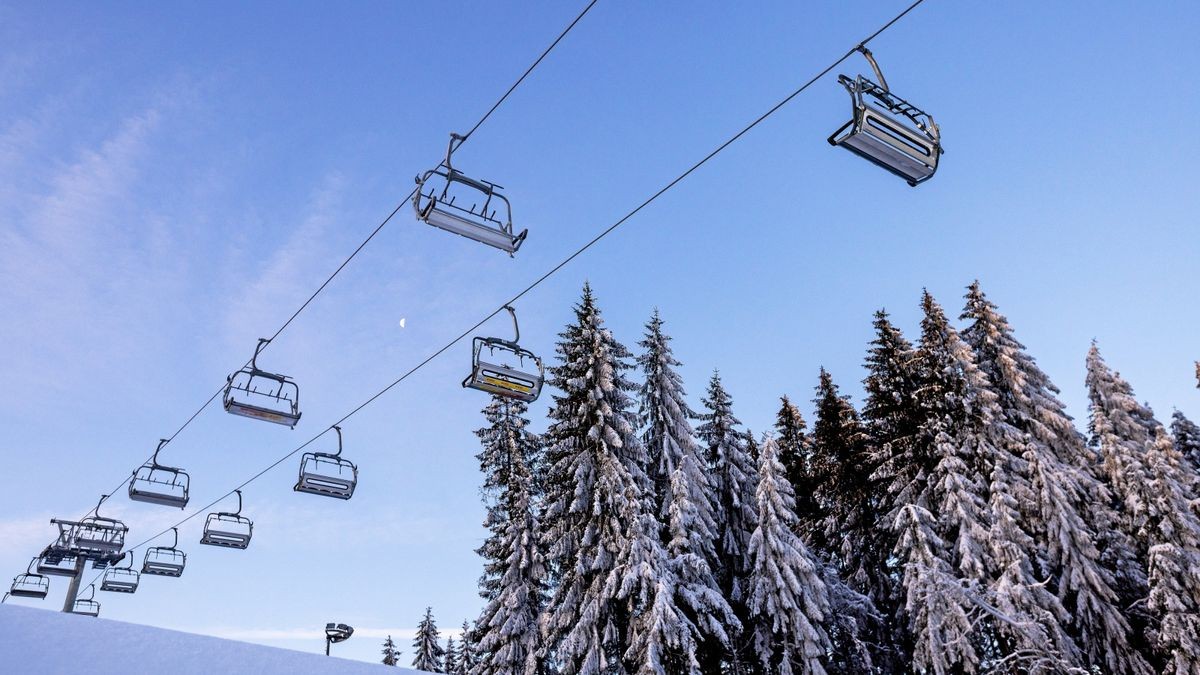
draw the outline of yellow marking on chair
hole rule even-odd
[[[530,393],[533,389],[530,387],[495,378],[484,376],[483,381],[494,386],[506,389],[523,393]]]

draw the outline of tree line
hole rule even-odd
[[[782,396],[773,430],[757,437],[744,429],[718,373],[709,379],[698,411],[691,408],[665,326],[657,310],[648,322],[636,356],[606,328],[592,288],[586,284],[571,321],[560,334],[548,383],[555,392],[545,432],[532,431],[525,403],[495,396],[484,410],[486,424],[478,431],[488,536],[482,547],[481,614],[448,651],[439,645],[428,609],[414,645],[414,667],[439,672],[502,675],[885,673],[1183,673],[1200,674],[1200,429],[1176,410],[1168,430],[1092,346],[1086,358],[1089,405],[1086,433],[1075,426],[1053,383],[1014,335],[1011,325],[975,283],[968,287],[958,329],[930,293],[922,294],[919,336],[912,342],[879,310],[865,360],[864,400],[858,409],[823,368],[818,374],[811,427],[793,401]]]

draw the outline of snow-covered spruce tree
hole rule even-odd
[[[1094,342],[1088,352],[1086,383],[1090,400],[1089,411],[1089,442],[1099,453],[1102,463],[1104,480],[1112,491],[1119,516],[1117,526],[1135,540],[1138,569],[1143,570],[1148,543],[1137,538],[1145,526],[1148,513],[1142,488],[1149,479],[1145,455],[1153,441],[1152,429],[1145,421],[1153,415],[1137,401],[1129,384],[1107,366]],[[1143,577],[1141,588],[1145,589]]]
[[[1146,486],[1149,515],[1145,535],[1149,542],[1148,574],[1150,589],[1148,608],[1159,622],[1156,646],[1166,663],[1163,672],[1175,675],[1195,675],[1200,672],[1200,520],[1189,502],[1180,465],[1182,460],[1165,431],[1160,429],[1147,453],[1150,481]]]
[[[975,586],[960,579],[947,560],[950,556],[945,543],[937,533],[933,515],[922,504],[901,504],[892,514],[891,528],[898,538],[894,556],[901,562],[901,587],[905,595],[903,616],[907,617],[912,635],[911,663],[916,672],[938,675],[975,672],[979,658],[970,638],[979,608],[969,595],[978,592]]]
[[[831,646],[824,626],[830,611],[828,591],[821,575],[821,566],[795,532],[797,526],[791,486],[778,459],[778,446],[772,437],[766,435],[761,446],[756,494],[757,526],[751,536],[748,548],[750,571],[747,581],[747,604],[750,615],[748,626],[752,634],[754,653],[764,672],[788,675],[795,672],[822,674],[826,672],[822,662]]]
[[[399,657],[401,653],[397,648],[391,636],[388,635],[384,643],[381,652],[383,657],[382,664],[390,666],[397,666]]]
[[[883,672],[904,672],[908,667],[912,646],[904,611],[905,599],[903,590],[897,582],[902,576],[905,567],[892,555],[898,540],[894,527],[896,509],[912,502],[924,489],[925,479],[932,467],[932,458],[922,455],[917,439],[921,419],[916,402],[917,381],[913,346],[891,322],[886,312],[880,309],[874,316],[875,336],[864,364],[868,374],[863,383],[866,394],[862,414],[874,472],[867,478],[872,486],[873,502],[880,527],[875,528],[868,542],[870,560],[887,562],[869,567],[867,585],[855,587],[870,598],[881,614],[884,624],[875,638],[874,660]]]
[[[539,643],[538,617],[545,600],[546,572],[539,538],[541,530],[534,501],[534,482],[530,468],[538,463],[541,451],[541,439],[527,429],[526,403],[495,395],[484,411],[488,425],[476,431],[483,447],[478,457],[484,477],[482,493],[488,505],[485,523],[490,535],[478,552],[484,559],[484,573],[480,580],[480,595],[486,601],[472,633],[464,622],[463,645],[473,636],[478,643],[479,657],[471,656],[466,664],[474,675],[499,675],[511,673],[536,672],[536,653]]]
[[[817,480],[817,495],[824,517],[821,528],[823,542],[831,560],[836,561],[840,574],[856,588],[870,589],[870,569],[884,566],[886,558],[877,556],[871,541],[876,524],[870,478],[873,468],[864,430],[857,413],[847,397],[841,395],[830,374],[821,368],[814,401],[816,413],[811,439],[813,451],[813,473]]]
[[[1182,412],[1177,410],[1173,413],[1170,427],[1176,449],[1187,462],[1193,475],[1200,477],[1200,427],[1187,418]]]
[[[747,617],[745,581],[748,574],[747,559],[749,540],[757,523],[756,490],[757,472],[750,458],[745,437],[736,430],[740,423],[732,411],[732,398],[725,390],[718,373],[714,372],[702,402],[705,411],[701,416],[702,422],[696,430],[705,452],[705,459],[711,486],[710,496],[718,535],[716,542],[717,563],[714,570],[720,589],[743,625]],[[749,633],[743,631],[743,639],[738,639],[730,658],[730,667],[736,669],[745,658],[754,659],[746,652]]]
[[[695,452],[695,438],[689,419],[695,416],[687,405],[682,379],[675,369],[682,364],[674,357],[670,344],[671,338],[662,331],[664,324],[656,308],[645,327],[644,339],[638,343],[645,351],[636,358],[645,379],[639,391],[639,420],[643,430],[641,438],[648,458],[647,473],[650,477],[657,500],[658,514],[665,517],[669,500],[668,494],[671,477],[684,453]]]
[[[1040,554],[1034,540],[1024,528],[1018,505],[1030,502],[1032,489],[1026,475],[1025,437],[1005,421],[987,376],[977,367],[972,349],[949,324],[939,304],[926,292],[923,297],[922,339],[917,351],[919,383],[918,401],[927,415],[922,424],[923,442],[932,442],[938,462],[931,475],[929,502],[935,509],[940,536],[954,551],[950,562],[962,579],[978,585],[984,600],[993,607],[972,635],[987,668],[1031,670],[1072,668],[1079,664],[1078,648],[1060,625],[1067,618],[1058,598],[1046,589],[1030,561]]]
[[[551,368],[551,385],[562,393],[555,396],[547,438],[543,539],[556,585],[540,620],[544,643],[543,656],[564,675],[588,675],[623,672],[654,673],[685,665],[683,672],[691,672],[694,648],[688,642],[693,631],[674,603],[675,582],[662,545],[645,467],[647,459],[635,431],[636,420],[629,394],[635,387],[625,378],[630,353],[606,330],[590,287],[585,284],[581,301],[575,306],[575,321],[566,327],[557,346],[559,364]]]
[[[1007,480],[994,480],[992,511],[998,511],[1003,528],[1021,527],[1006,537],[1022,541],[1022,547],[1011,551],[1037,564],[1037,574],[1050,580],[1067,613],[1066,624],[1091,666],[1109,673],[1149,673],[1151,667],[1130,643],[1130,626],[1124,618],[1114,576],[1104,564],[1098,542],[1114,541],[1111,534],[1094,534],[1094,528],[1116,521],[1104,485],[1097,480],[1095,455],[1057,397],[1058,389],[1014,336],[1011,326],[975,282],[969,286],[962,318],[972,322],[961,332],[997,395],[1004,421],[1022,435],[1022,464],[1008,469],[1019,473],[1019,495],[1012,494]],[[1032,537],[1037,549],[1031,548],[1026,536]]]
[[[417,631],[412,644],[414,653],[412,668],[423,671],[435,673],[443,673],[445,651],[439,641],[439,632],[432,614],[431,608],[427,607],[423,619],[418,623]]]
[[[448,636],[444,649],[443,672],[452,675],[456,675],[462,672],[459,660],[459,648],[452,636]]]
[[[982,475],[992,460],[992,452],[979,433],[978,409],[972,406],[979,396],[964,377],[964,361],[969,361],[969,353],[932,297],[926,291],[922,299],[921,339],[912,357],[916,387],[913,399],[919,421],[911,451],[921,471],[906,485],[892,484],[890,520],[898,543],[894,554],[904,569],[903,582],[907,597],[905,611],[913,640],[913,662],[917,667],[940,671],[943,661],[968,674],[976,671],[980,656],[975,647],[991,643],[963,619],[977,610],[972,599],[980,596],[988,573],[987,546],[988,523],[985,500],[986,482]],[[965,592],[946,592],[953,576]]]
[[[476,632],[470,625],[467,619],[462,622],[459,646],[459,655],[458,659],[461,671],[465,674],[472,673],[473,669],[477,666],[479,661],[477,652],[476,643],[477,637]]]
[[[1198,653],[1200,622],[1200,526],[1189,498],[1183,460],[1162,426],[1156,424],[1149,408],[1137,402],[1128,383],[1107,367],[1094,344],[1088,355],[1088,385],[1091,408],[1090,428],[1093,442],[1101,451],[1110,483],[1114,486],[1124,525],[1135,529],[1132,533],[1145,555],[1149,599],[1145,606],[1149,615],[1146,633],[1164,662],[1164,673],[1199,673],[1200,665]]]
[[[784,467],[786,477],[791,485],[795,496],[799,530],[809,543],[813,545],[813,533],[820,535],[823,522],[816,495],[818,482],[813,475],[811,466],[813,459],[812,448],[807,432],[807,425],[800,411],[785,394],[781,399],[781,406],[776,418],[775,431],[776,442],[779,449],[779,460]]]
[[[740,631],[740,623],[721,593],[712,570],[717,561],[715,542],[718,536],[710,495],[711,486],[688,418],[695,416],[687,406],[682,380],[675,368],[682,364],[674,358],[659,314],[656,309],[646,328],[645,339],[638,344],[646,350],[637,358],[645,379],[640,391],[640,418],[644,427],[642,438],[650,460],[650,471],[655,488],[657,513],[664,523],[663,535],[672,570],[676,578],[676,604],[698,631],[693,637],[697,643],[697,659],[703,672],[717,672],[731,648],[731,637]]]

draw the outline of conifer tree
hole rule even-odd
[[[448,674],[455,675],[461,673],[459,658],[459,647],[452,636],[448,636],[444,650],[443,672]]]
[[[868,542],[870,559],[887,561],[868,569],[868,585],[857,588],[869,597],[882,615],[883,625],[876,637],[875,661],[884,672],[900,672],[907,669],[912,644],[903,610],[905,603],[904,593],[897,582],[906,569],[892,554],[898,543],[898,532],[895,522],[896,509],[912,502],[924,488],[924,478],[932,468],[930,458],[921,455],[916,441],[920,423],[916,399],[917,383],[913,346],[892,323],[884,309],[874,314],[875,336],[865,362],[868,374],[863,383],[866,395],[862,412],[873,472],[867,479],[872,487],[876,521],[880,523]]]
[[[1152,640],[1167,673],[1200,673],[1199,640],[1200,622],[1200,525],[1189,497],[1181,458],[1163,427],[1155,422],[1151,410],[1135,400],[1131,386],[1105,363],[1093,343],[1088,356],[1088,388],[1091,401],[1089,430],[1094,444],[1101,452],[1108,481],[1114,487],[1123,527],[1130,528],[1144,560],[1148,592],[1146,636]]]
[[[1146,542],[1136,537],[1145,526],[1148,513],[1141,488],[1150,479],[1144,457],[1153,441],[1152,428],[1146,421],[1153,418],[1152,413],[1137,401],[1129,384],[1107,366],[1094,342],[1088,353],[1086,382],[1090,401],[1089,412],[1089,442],[1098,452],[1102,463],[1104,479],[1111,490],[1119,516],[1117,526],[1135,541],[1138,572],[1145,569]],[[1135,584],[1139,591],[1145,591],[1145,578],[1127,569],[1127,583]]]
[[[814,536],[820,538],[823,533],[823,518],[817,499],[818,480],[813,473],[813,449],[807,433],[807,425],[800,411],[786,396],[782,396],[780,409],[777,414],[775,427],[776,441],[779,451],[779,459],[794,493],[800,531],[810,545],[815,545]],[[754,462],[758,461],[758,457],[753,457]],[[752,436],[747,443],[753,442]]]
[[[1070,628],[1088,660],[1095,668],[1114,673],[1149,673],[1149,665],[1130,643],[1130,626],[1123,616],[1113,574],[1104,566],[1099,544],[1102,540],[1088,523],[1113,523],[1116,517],[1107,505],[1107,490],[1096,478],[1094,456],[1057,397],[1058,390],[1014,336],[1011,326],[975,282],[969,286],[962,318],[973,322],[961,333],[996,393],[1004,422],[1022,436],[1019,441],[1010,436],[1005,440],[1010,447],[1019,444],[1024,451],[1009,470],[1018,476],[1016,490],[1000,477],[993,477],[991,508],[1008,534],[1003,538],[1021,543],[1020,548],[1007,549],[1010,559],[1024,557],[1036,565],[1039,577],[1051,578],[1069,618],[1060,623]]]
[[[721,591],[743,625],[748,615],[745,582],[748,572],[747,564],[749,539],[756,526],[757,514],[755,493],[757,472],[750,459],[744,436],[736,429],[740,423],[732,411],[732,398],[725,390],[718,373],[714,372],[702,401],[705,411],[701,416],[703,422],[696,430],[704,450],[711,487],[710,494],[717,534],[715,574]],[[748,645],[740,639],[730,658],[733,668],[737,668]]]
[[[639,391],[639,419],[644,430],[641,437],[648,459],[647,471],[657,498],[655,505],[660,516],[666,515],[670,479],[682,456],[696,451],[694,435],[689,419],[695,416],[686,402],[682,379],[675,369],[682,364],[674,357],[670,344],[671,338],[663,332],[663,323],[657,308],[646,325],[644,339],[638,343],[645,351],[636,359],[645,379]]]
[[[695,630],[693,637],[697,645],[697,661],[704,672],[715,672],[731,648],[730,636],[739,632],[740,623],[721,593],[712,570],[717,561],[715,542],[719,537],[709,496],[711,488],[688,418],[695,416],[687,406],[682,380],[675,368],[681,364],[673,355],[657,309],[646,326],[645,339],[638,344],[646,350],[638,359],[645,378],[640,394],[640,417],[645,428],[642,438],[647,450],[656,491],[656,511],[664,521],[663,536],[671,568],[676,580],[676,604]]]
[[[1160,429],[1148,451],[1146,459],[1150,472],[1150,481],[1146,486],[1149,515],[1145,534],[1149,542],[1148,575],[1150,590],[1148,608],[1160,623],[1156,646],[1166,663],[1163,672],[1175,675],[1194,675],[1200,672],[1200,521],[1186,493],[1180,468],[1181,459],[1164,430]]]
[[[464,674],[471,673],[477,666],[479,661],[475,644],[477,638],[475,632],[471,627],[468,621],[464,619],[462,624],[459,645],[459,659],[460,668]]]
[[[818,486],[817,494],[824,518],[820,526],[822,537],[818,540],[838,563],[839,572],[856,587],[864,590],[870,587],[870,570],[885,565],[885,558],[879,557],[870,542],[876,522],[869,478],[873,470],[865,433],[856,411],[848,398],[842,395],[828,372],[821,367],[815,398],[816,414],[812,437],[814,475]]]
[[[901,504],[894,512],[891,528],[898,538],[894,556],[901,562],[903,592],[905,596],[903,611],[913,638],[910,659],[917,671],[943,675],[975,672],[979,659],[971,635],[979,609],[970,596],[979,594],[976,584],[959,578],[948,561],[950,557],[946,544],[938,534],[933,514],[920,503]]]
[[[397,666],[399,657],[401,653],[397,648],[391,636],[389,634],[383,644],[382,655],[383,655],[382,664],[390,666]]]
[[[575,320],[562,332],[556,349],[560,362],[551,369],[551,385],[562,393],[554,397],[548,439],[543,540],[556,585],[541,619],[544,657],[552,661],[563,675],[587,675],[625,671],[652,672],[692,656],[695,650],[685,643],[693,633],[674,602],[675,584],[658,531],[644,449],[635,433],[636,420],[629,394],[635,387],[625,378],[630,354],[605,327],[589,285],[585,285],[581,301],[575,306]]]
[[[961,578],[979,585],[979,592],[998,612],[990,612],[972,636],[989,662],[1000,661],[1033,671],[1052,663],[1069,668],[1079,664],[1076,644],[1060,625],[1066,614],[1058,598],[1047,590],[1030,563],[1040,552],[1023,525],[1024,519],[1016,507],[1030,500],[1032,490],[1025,474],[1025,443],[1020,433],[1005,421],[987,375],[977,366],[973,350],[949,324],[939,304],[927,293],[923,295],[922,339],[916,355],[920,385],[918,400],[927,416],[921,425],[924,438],[932,440],[938,461],[931,476],[929,501],[938,519],[939,534],[953,553],[949,560]]]
[[[485,524],[490,534],[478,552],[484,559],[484,574],[480,581],[480,595],[486,602],[475,624],[480,656],[471,655],[459,660],[476,675],[497,675],[535,671],[539,636],[538,618],[545,601],[546,572],[540,539],[541,529],[534,502],[534,481],[530,468],[540,463],[541,439],[527,429],[526,403],[495,395],[483,412],[489,425],[476,431],[484,447],[478,457],[484,477],[483,495],[488,504]],[[462,644],[465,651],[472,633],[464,621]]]
[[[778,446],[772,437],[766,436],[761,445],[756,495],[757,525],[750,539],[748,550],[750,572],[747,582],[747,600],[753,637],[754,652],[764,672],[788,675],[794,672],[820,674],[826,673],[822,661],[831,645],[824,625],[829,618],[830,608],[828,590],[821,577],[820,565],[797,535],[794,499],[791,486],[778,459]]]
[[[419,622],[413,642],[414,657],[412,663],[412,669],[435,673],[443,673],[445,651],[439,642],[439,633],[433,616],[431,608],[427,607],[423,619]]]
[[[903,449],[914,461],[917,472],[907,469],[889,486],[891,527],[898,540],[895,553],[903,569],[903,586],[907,594],[905,612],[913,641],[913,664],[939,673],[951,666],[965,673],[975,672],[980,656],[975,647],[984,642],[967,619],[976,611],[974,599],[982,596],[982,583],[989,568],[986,547],[988,525],[984,495],[987,486],[982,475],[993,454],[979,434],[976,403],[982,394],[968,379],[969,355],[934,299],[926,291],[922,298],[921,339],[911,358],[911,375],[916,382],[911,401],[918,423],[913,436]]]
[[[1171,431],[1177,451],[1187,462],[1193,475],[1200,476],[1200,427],[1187,418],[1182,412],[1175,410],[1172,416]]]

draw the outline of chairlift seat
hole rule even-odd
[[[544,380],[544,370],[541,360],[531,352],[509,342],[492,338],[475,337],[473,344],[473,365],[471,374],[463,381],[462,386],[528,402],[538,399]],[[482,352],[485,347],[493,357],[496,353],[513,355],[523,366],[527,359],[537,366],[537,373],[503,364],[498,364],[484,359]]]
[[[861,76],[852,79],[842,74],[838,79],[850,92],[853,102],[852,118],[829,137],[828,141],[831,145],[843,147],[906,180],[911,187],[930,179],[936,171],[941,153],[940,133],[929,115],[880,86]]]
[[[78,553],[92,557],[103,558],[119,554],[124,546],[124,541],[128,528],[121,521],[97,516],[91,516],[79,522],[73,537],[72,546]]]
[[[497,184],[488,181],[471,178],[452,166],[452,154],[466,137],[452,132],[444,160],[436,167],[416,177],[417,187],[412,196],[412,203],[418,219],[432,226],[502,250],[512,255],[519,249],[527,234],[527,229],[514,235],[512,222],[511,205]],[[497,219],[497,208],[503,211]],[[457,202],[471,205],[465,208]],[[499,203],[493,208],[493,199]]]
[[[150,547],[146,553],[141,572],[148,575],[172,577],[180,577],[185,569],[186,561],[186,554],[182,551],[172,547]]]
[[[94,617],[98,617],[100,610],[100,603],[94,600],[84,599],[76,599],[70,613]]]
[[[246,549],[251,541],[253,525],[249,519],[233,513],[219,512],[208,515],[200,543],[208,545],[239,549]]]
[[[313,452],[303,454],[297,483],[294,487],[295,491],[347,500],[353,495],[357,480],[357,467],[349,461],[329,453]]]
[[[49,588],[49,578],[41,573],[27,573],[18,574],[14,579],[10,589],[11,596],[38,599],[43,599],[47,596]]]
[[[180,469],[151,463],[144,465],[136,470],[128,485],[128,497],[134,501],[180,508],[185,508],[188,502],[190,480],[188,474]]]
[[[131,569],[119,567],[114,567],[107,570],[104,575],[100,588],[101,591],[124,593],[133,593],[137,590],[140,580],[140,575],[138,571]]]
[[[433,189],[424,192],[419,189],[413,198],[414,209],[419,220],[435,227],[499,249],[512,255],[519,249],[528,234],[527,229],[513,235],[511,222],[503,222],[485,213],[476,212],[475,207],[464,209],[443,195],[440,199]],[[461,179],[456,172],[449,174],[438,170],[434,174],[446,177],[447,184],[458,183],[478,189],[473,183]],[[494,191],[494,186],[481,190],[487,197],[483,208],[486,212],[488,200],[493,196],[505,200],[504,208],[508,211],[508,203],[505,198]]]
[[[76,557],[59,555],[48,552],[42,555],[38,560],[36,568],[38,574],[68,577],[74,577],[76,574],[75,569]]]
[[[301,416],[298,405],[299,390],[295,382],[284,376],[266,372],[253,368],[246,368],[230,376],[223,399],[223,404],[226,411],[233,414],[283,425],[292,428],[297,424]],[[266,389],[260,389],[259,384],[265,385]]]

